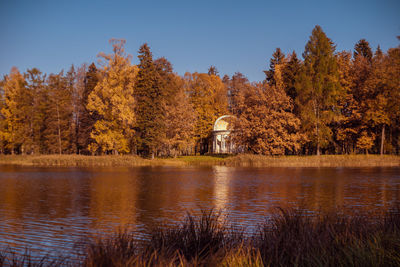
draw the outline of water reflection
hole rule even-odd
[[[228,215],[228,219],[252,228],[278,207],[298,207],[310,212],[322,210],[327,211],[339,207],[346,213],[365,211],[378,212],[389,208],[400,201],[400,168],[233,168],[224,166],[179,168],[175,167],[150,167],[107,169],[46,168],[20,167],[0,166],[0,244],[22,249],[28,245],[39,253],[74,251],[73,244],[92,235],[108,233],[122,226],[128,227],[144,235],[148,229],[161,222],[172,225],[181,219],[187,210],[197,213],[203,208],[213,208],[224,211]]]

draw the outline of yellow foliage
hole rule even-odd
[[[91,136],[96,142],[99,147],[104,152],[112,150],[122,153],[127,153],[131,150],[129,146],[132,140],[134,131],[135,117],[134,107],[135,103],[134,94],[134,89],[135,79],[138,71],[137,67],[131,65],[129,56],[125,56],[123,48],[124,41],[120,40],[111,40],[114,50],[114,54],[110,55],[100,54],[99,56],[103,58],[105,62],[105,66],[101,71],[101,78],[91,94],[89,96],[87,108],[92,112],[96,112],[102,118],[95,123]],[[89,148],[93,150],[95,146]]]

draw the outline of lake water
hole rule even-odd
[[[174,225],[189,211],[198,214],[200,210],[213,208],[223,211],[229,221],[246,227],[250,231],[272,213],[276,212],[278,207],[293,207],[302,209],[309,213],[332,210],[338,208],[345,213],[370,212],[379,212],[387,209],[400,202],[400,168],[242,168],[220,166],[206,167],[147,167],[125,168],[52,168],[0,166],[0,248],[8,246],[21,253],[28,246],[34,255],[53,255],[73,253],[77,250],[75,245],[91,236],[108,234],[124,226],[145,236],[146,230],[157,224]]]

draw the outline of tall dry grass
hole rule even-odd
[[[87,167],[96,166],[107,166],[105,167],[120,166],[130,167],[139,166],[149,166],[153,165],[160,166],[213,165],[240,166],[267,167],[396,167],[400,166],[400,156],[388,155],[332,155],[310,156],[276,156],[278,157],[246,154],[239,155],[217,155],[195,156],[186,156],[175,158],[157,158],[153,160],[142,158],[138,156],[130,155],[110,156],[112,155],[102,156],[64,155],[39,155],[35,156],[9,155],[0,155],[0,164],[39,166]]]
[[[332,155],[310,156],[269,156],[246,154],[241,154],[233,157],[229,157],[224,160],[225,165],[232,166],[243,166],[266,167],[396,167],[400,166],[400,156],[390,155]]]
[[[83,255],[79,262],[61,258],[58,262],[47,257],[34,262],[28,254],[20,256],[0,252],[0,266],[84,266],[88,267],[101,266],[336,266],[400,266],[400,208],[395,208],[381,215],[367,215],[345,216],[339,212],[312,216],[297,210],[281,210],[261,223],[255,232],[244,234],[243,229],[232,228],[216,211],[205,211],[199,216],[187,215],[185,219],[175,227],[171,228],[158,227],[149,232],[149,237],[144,239],[126,231],[122,231],[106,238],[91,239],[78,254]]]

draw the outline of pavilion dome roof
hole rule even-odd
[[[229,125],[230,125],[232,118],[234,118],[233,116],[229,115],[224,115],[220,117],[215,121],[213,129],[215,131],[229,131],[230,129]]]

